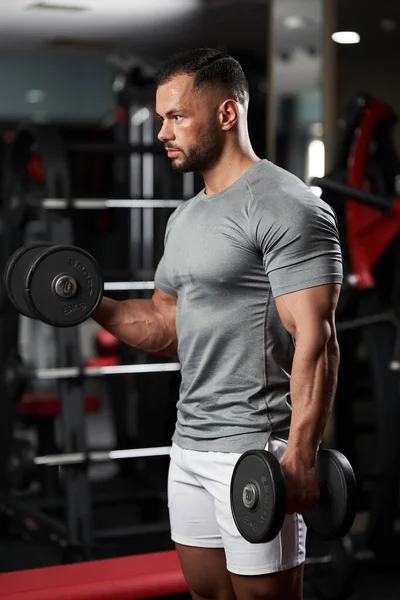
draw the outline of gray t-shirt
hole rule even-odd
[[[219,193],[209,196],[203,191],[182,205],[171,215],[166,228],[164,253],[155,274],[155,286],[167,293],[177,296],[176,326],[182,379],[177,410],[177,421],[173,441],[183,449],[240,453],[249,449],[264,448],[270,433],[287,440],[291,414],[289,386],[294,347],[293,339],[283,326],[276,309],[274,297],[318,285],[342,282],[342,259],[335,214],[329,206],[312,193],[301,180],[265,159],[253,165],[233,184]]]

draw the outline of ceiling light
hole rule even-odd
[[[290,29],[301,29],[305,27],[305,22],[303,18],[299,16],[288,16],[283,20],[283,24],[285,28]]]
[[[357,32],[351,31],[339,31],[332,34],[332,40],[337,43],[340,44],[356,44],[360,42],[360,36]]]

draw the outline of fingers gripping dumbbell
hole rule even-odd
[[[284,474],[278,461],[272,453],[262,450],[247,451],[240,457],[233,472],[230,491],[232,512],[237,527],[243,537],[251,543],[264,543],[272,540],[282,528],[286,512],[286,491]],[[319,502],[315,508],[302,514],[307,527],[322,538],[331,540],[343,538],[350,530],[356,514],[356,482],[353,470],[347,459],[338,450],[319,450],[316,467],[321,486],[321,493]]]
[[[88,319],[97,308],[101,300],[103,292],[103,279],[97,262],[89,253],[77,247],[65,245],[61,246],[53,245],[48,242],[38,242],[26,245],[16,251],[8,260],[4,273],[5,287],[9,298],[19,313],[31,318],[40,320],[50,325],[58,327],[66,327],[78,325]]]

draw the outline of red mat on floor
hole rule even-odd
[[[188,592],[175,550],[161,552],[127,557],[22,571],[0,574],[0,598],[10,600],[136,600]]]

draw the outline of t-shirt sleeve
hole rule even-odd
[[[323,284],[342,283],[342,257],[336,216],[332,208],[306,189],[300,192],[302,198],[288,197],[280,198],[272,210],[263,202],[256,203],[253,212],[253,224],[256,243],[262,254],[265,271],[268,276],[274,297]]]
[[[166,276],[165,269],[165,259],[163,255],[157,267],[154,280],[155,287],[160,289],[162,291],[171,295],[177,296],[177,291],[170,283]]]
[[[174,286],[172,280],[171,282],[167,276],[166,269],[165,247],[166,248],[168,237],[172,222],[175,213],[173,213],[168,220],[165,232],[164,241],[164,253],[158,265],[155,273],[154,282],[155,287],[160,289],[162,291],[171,295],[177,296],[177,291]]]

